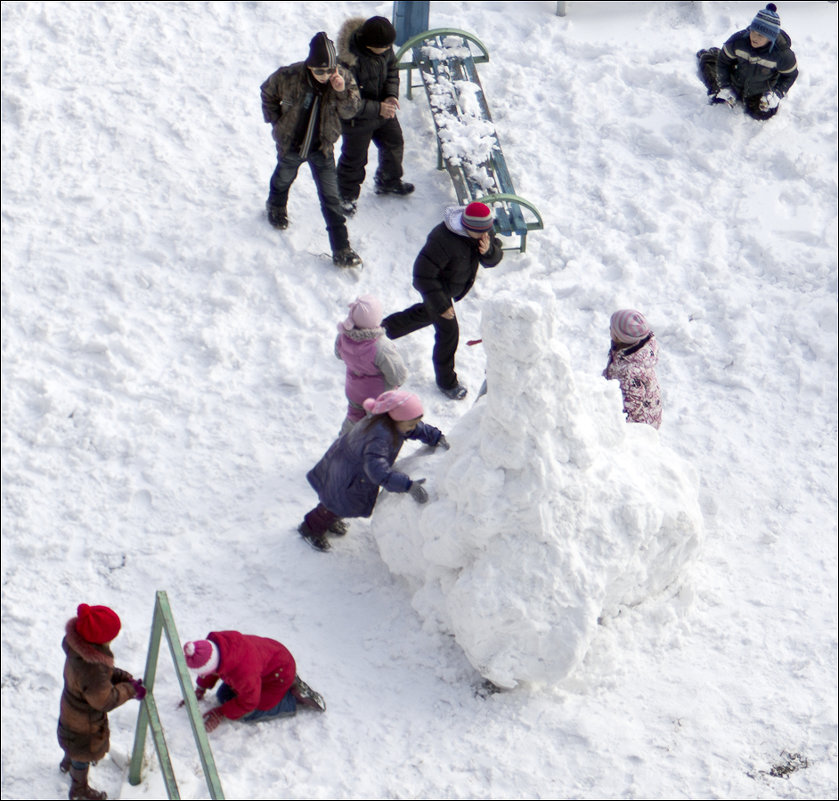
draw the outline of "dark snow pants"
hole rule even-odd
[[[400,312],[394,313],[383,320],[382,324],[390,339],[396,339],[433,324],[435,332],[435,342],[432,357],[437,383],[440,388],[447,390],[456,387],[458,383],[457,375],[455,371],[455,355],[459,341],[459,328],[456,316],[450,320],[438,315],[432,315],[423,303],[419,303]]]
[[[327,157],[319,150],[309,154],[306,160],[295,153],[282,153],[278,146],[278,162],[271,179],[267,206],[286,210],[290,188],[296,177],[300,166],[307,160],[317,189],[323,217],[325,221],[331,249],[333,253],[348,247],[349,241],[345,218],[342,212],[338,189],[336,169],[333,155]]]
[[[322,535],[326,533],[332,524],[339,520],[338,516],[329,510],[320,502],[318,506],[313,509],[304,516],[305,522],[314,535]]]
[[[375,120],[354,120],[344,121],[342,128],[342,150],[337,169],[339,191],[344,200],[356,200],[360,192],[360,186],[365,179],[369,148],[372,140],[378,150],[378,167],[375,178],[377,183],[386,186],[400,180],[403,174],[402,164],[404,148],[403,133],[396,117],[388,119],[382,118]]]

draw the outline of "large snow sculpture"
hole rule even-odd
[[[499,686],[512,687],[519,681],[558,682],[580,664],[597,630],[599,617],[638,603],[671,585],[699,546],[703,531],[694,470],[660,442],[658,432],[646,425],[625,423],[618,383],[574,371],[556,328],[561,308],[551,299],[525,303],[508,294],[484,303],[482,334],[486,352],[488,393],[446,434],[453,447],[446,454],[417,454],[405,460],[408,473],[427,476],[432,502],[419,508],[406,496],[381,497],[371,523],[382,556],[392,571],[407,578],[414,592],[413,605],[425,619],[452,633],[478,672]]]

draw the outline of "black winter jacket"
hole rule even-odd
[[[760,48],[752,48],[748,29],[733,34],[725,43],[720,52],[717,64],[717,77],[720,88],[731,87],[742,98],[757,96],[773,91],[783,98],[798,77],[797,60],[790,46],[792,41],[785,32],[781,31],[773,47],[770,43]]]
[[[358,33],[365,20],[362,16],[346,21],[339,32],[337,40],[338,57],[341,64],[351,72],[359,89],[361,97],[361,106],[354,118],[358,120],[375,120],[379,118],[380,104],[387,97],[398,98],[400,81],[394,50],[390,48],[379,56],[358,43]],[[348,121],[344,120],[345,128]]]
[[[503,252],[500,240],[492,236],[490,248],[482,257],[479,253],[478,240],[452,232],[445,223],[441,223],[430,232],[425,244],[416,258],[413,269],[413,286],[422,294],[424,303],[431,316],[439,316],[452,306],[452,300],[458,301],[468,293],[475,281],[479,264],[485,267],[494,267],[502,260]]]

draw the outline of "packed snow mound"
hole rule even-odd
[[[506,294],[485,302],[482,323],[483,345],[486,351],[488,392],[447,433],[452,450],[432,457],[421,451],[399,463],[413,477],[427,476],[431,502],[418,508],[408,496],[383,493],[373,515],[371,528],[390,571],[407,578],[414,592],[413,604],[427,622],[453,634],[474,667],[485,677],[504,688],[522,681],[557,683],[579,666],[598,628],[598,619],[650,598],[673,584],[700,545],[703,533],[696,473],[686,462],[660,443],[658,432],[650,426],[625,422],[618,382],[573,372],[570,355],[559,335],[560,308],[551,296],[528,303]],[[604,367],[609,337],[604,341]]]

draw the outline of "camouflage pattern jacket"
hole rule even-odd
[[[303,61],[276,70],[261,86],[262,111],[265,122],[272,124],[274,139],[280,153],[288,153],[302,112],[311,105],[315,92],[310,82],[308,69]],[[333,156],[333,145],[341,134],[341,119],[350,119],[356,114],[360,106],[360,95],[352,74],[345,67],[339,66],[338,70],[345,83],[345,89],[338,93],[327,83],[320,107],[320,150],[326,157]]]

